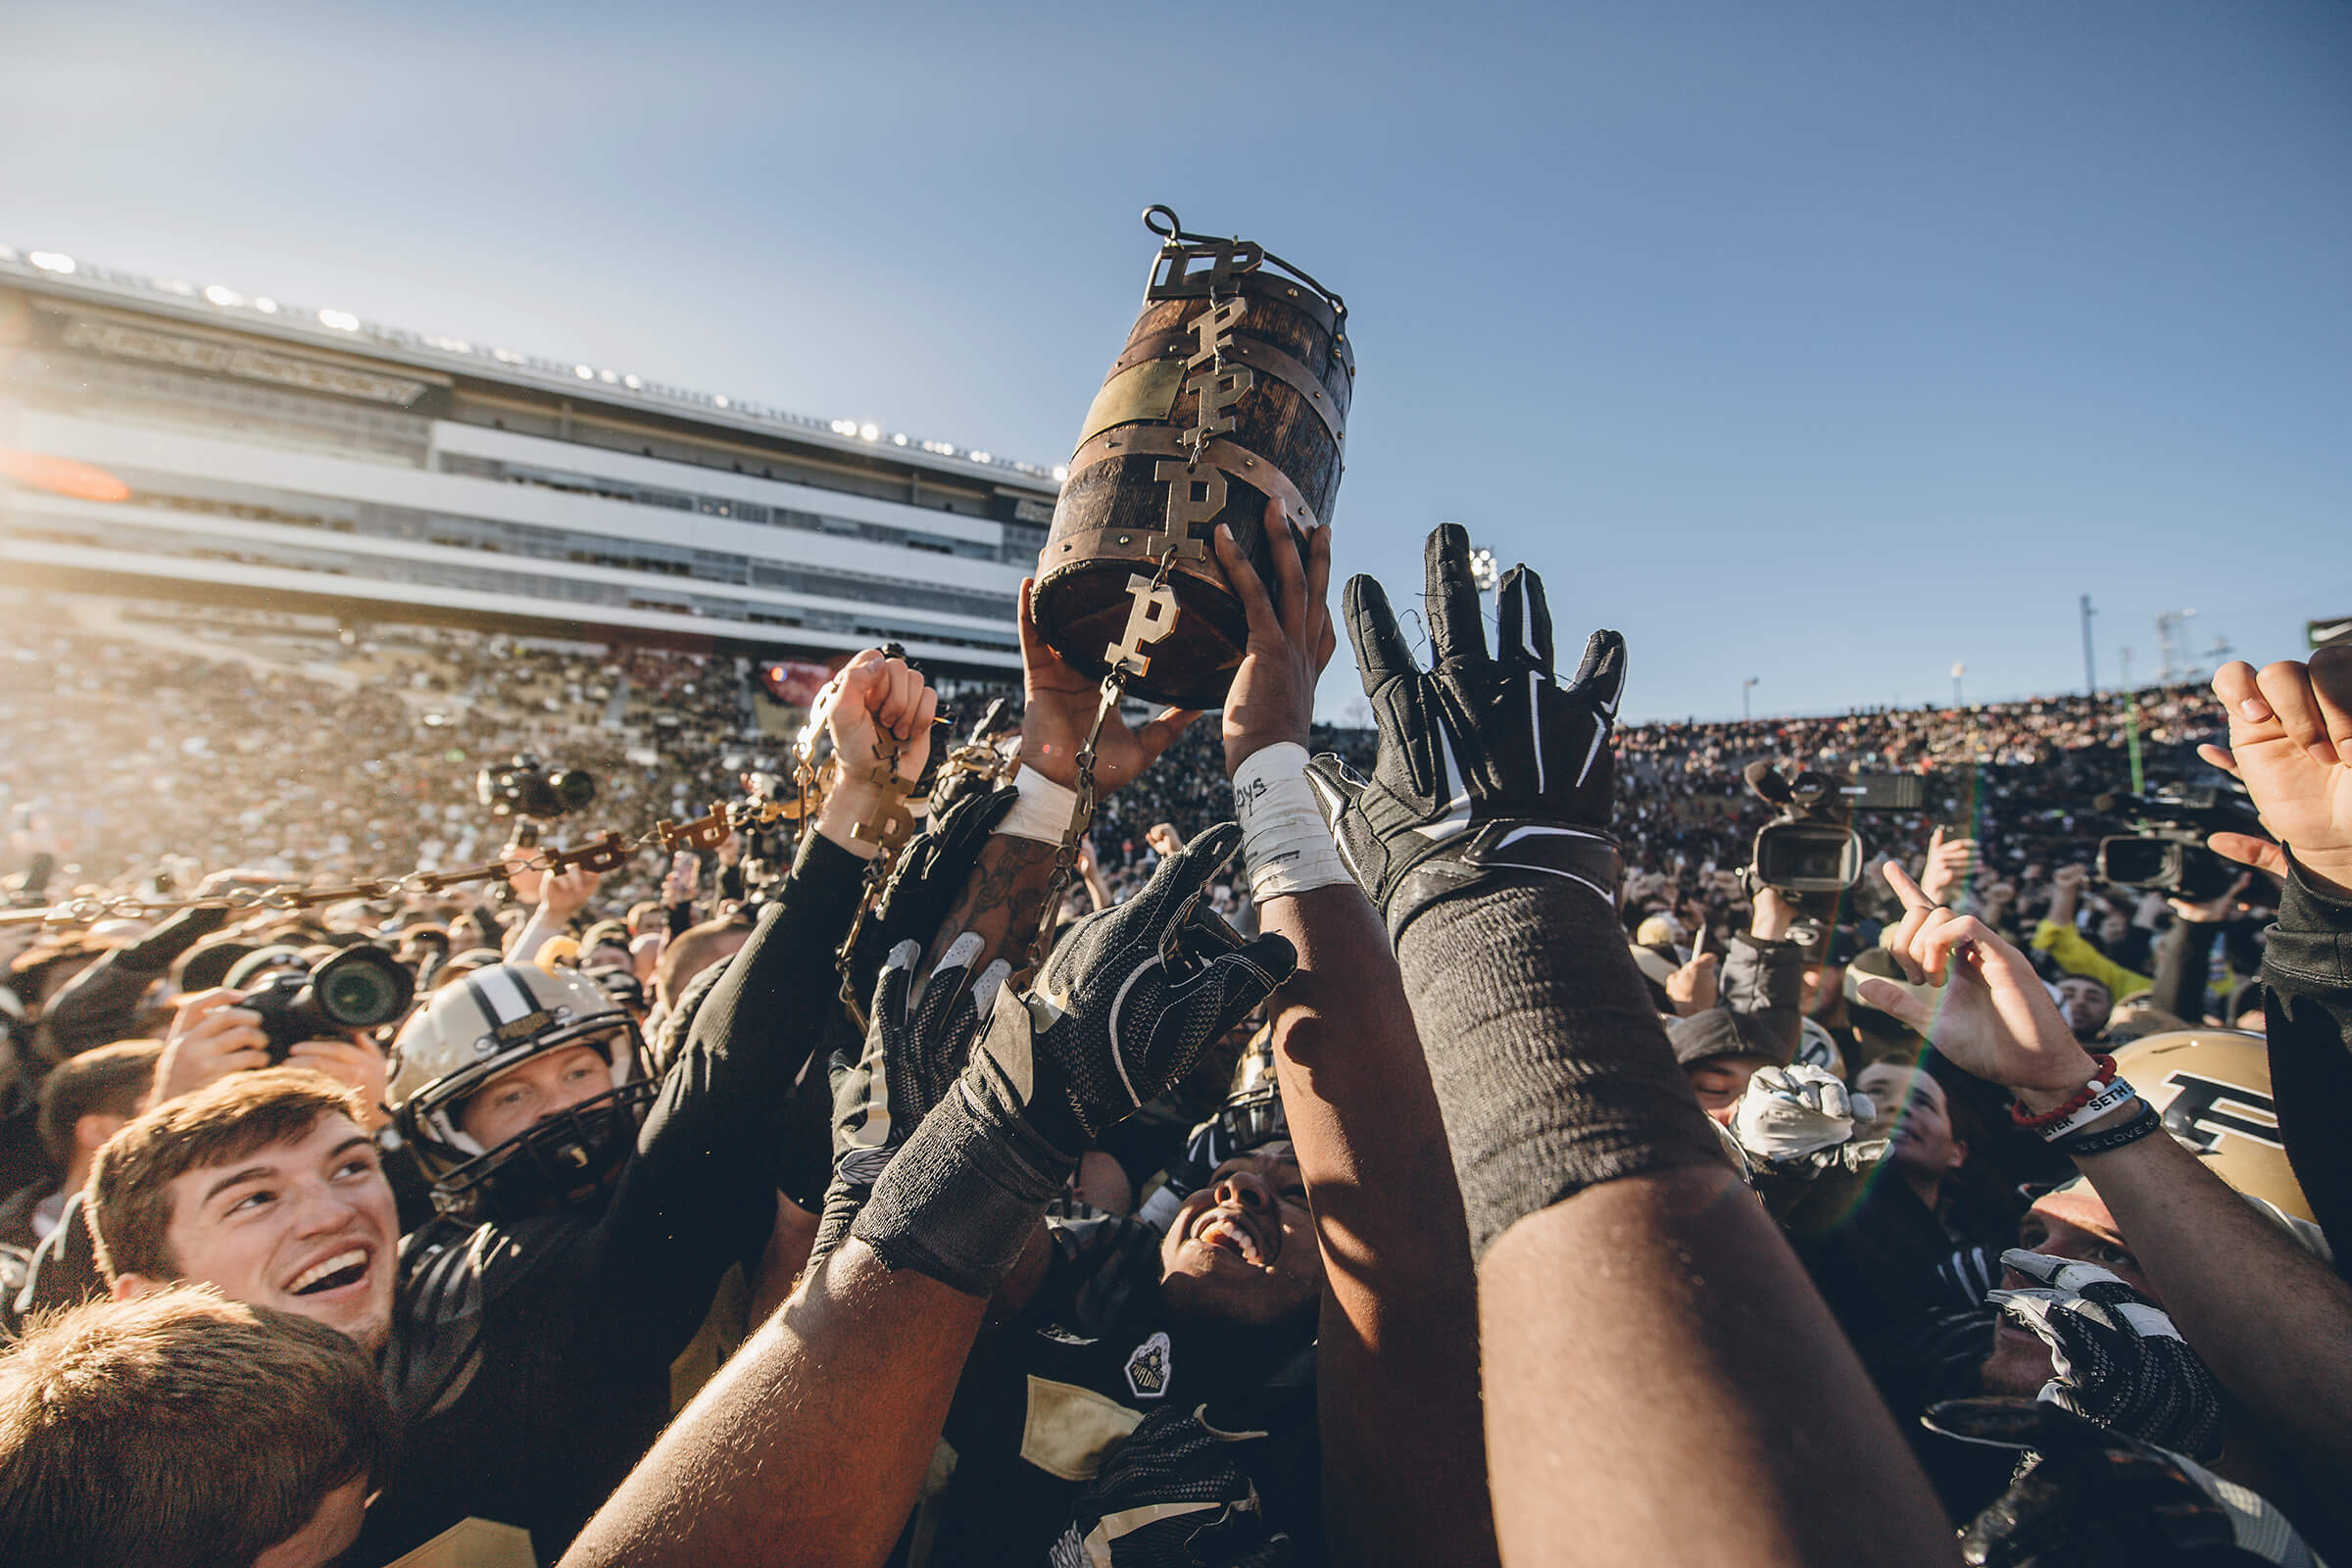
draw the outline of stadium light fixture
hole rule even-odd
[[[65,275],[73,274],[77,269],[73,258],[62,253],[35,251],[28,254],[27,260],[37,269]]]
[[[583,380],[595,380],[595,372],[592,368],[584,364],[578,364],[573,367],[575,376]]]
[[[712,401],[716,407],[723,410],[728,409],[732,406],[728,397],[724,395],[714,395]]]
[[[204,300],[216,306],[225,308],[241,306],[247,303],[245,297],[222,285],[214,284],[206,287],[203,291]]]
[[[908,438],[904,432],[892,434],[891,441],[895,446],[904,447],[908,446]]]
[[[1052,476],[1056,483],[1066,482],[1069,474],[1069,469],[1066,465],[1057,465],[1052,470]]]
[[[262,314],[270,315],[277,314],[280,308],[274,299],[265,296],[254,298],[253,303],[254,309]]]
[[[630,390],[641,390],[643,384],[640,377],[632,373],[621,376],[621,383]]]
[[[877,440],[880,433],[877,426],[869,421],[858,428],[858,433],[861,439],[870,442]]]
[[[362,323],[354,314],[336,310],[321,310],[316,313],[318,321],[330,328],[348,332],[356,332]]]

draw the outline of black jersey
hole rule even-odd
[[[647,1449],[670,1415],[668,1367],[694,1337],[729,1265],[756,1257],[772,1230],[775,1195],[769,1130],[807,1062],[836,987],[831,964],[862,885],[864,861],[815,837],[698,1017],[687,1047],[669,1067],[629,1160],[602,1208],[473,1226],[438,1222],[407,1238],[386,1376],[405,1426],[395,1476],[371,1509],[351,1562],[387,1562],[468,1515],[527,1527],[541,1561],[553,1562]]]
[[[1256,1392],[1297,1356],[1306,1340],[1302,1333],[1235,1328],[1176,1317],[1167,1312],[1160,1289],[1159,1235],[1134,1219],[1103,1217],[1047,1220],[1054,1250],[1045,1283],[1015,1318],[983,1331],[965,1367],[942,1435],[956,1456],[953,1475],[940,1500],[927,1568],[1043,1562],[1068,1529],[1087,1488],[1145,1421],[1160,1411],[1192,1412]],[[1312,1443],[1312,1395],[1287,1404],[1286,1424]]]

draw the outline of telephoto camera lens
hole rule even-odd
[[[407,969],[382,949],[359,946],[345,949],[315,966],[277,968],[247,994],[242,1005],[260,1013],[272,1061],[283,1061],[292,1046],[305,1040],[336,1037],[396,1022],[414,1000],[414,982]]]
[[[393,1021],[405,1012],[414,995],[414,985],[406,969],[394,957],[373,948],[354,946],[315,969],[311,986],[319,1013],[341,1029],[371,1029]]]

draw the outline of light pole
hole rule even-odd
[[[2091,619],[2095,612],[2088,594],[2083,594],[2080,598],[2082,630],[2085,672],[2086,696],[2095,697],[2097,692]]]
[[[1750,698],[1751,689],[1759,683],[1759,677],[1747,677],[1742,684],[1742,709],[1743,722],[1752,720]]]
[[[1964,662],[1955,662],[1950,672],[1953,683],[1954,707],[1959,708],[1965,707],[1963,692]]]
[[[1500,571],[1498,559],[1491,549],[1479,546],[1470,553],[1470,564],[1475,584],[1482,595],[1494,593],[1498,586]]]

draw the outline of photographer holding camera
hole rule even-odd
[[[359,1093],[365,1125],[372,1129],[386,1123],[386,1054],[359,1028],[286,1041],[273,1039],[264,1014],[244,1004],[248,994],[232,984],[184,997],[177,1007],[159,1061],[149,1104],[158,1105],[195,1092],[231,1073],[280,1065],[312,1068]]]

